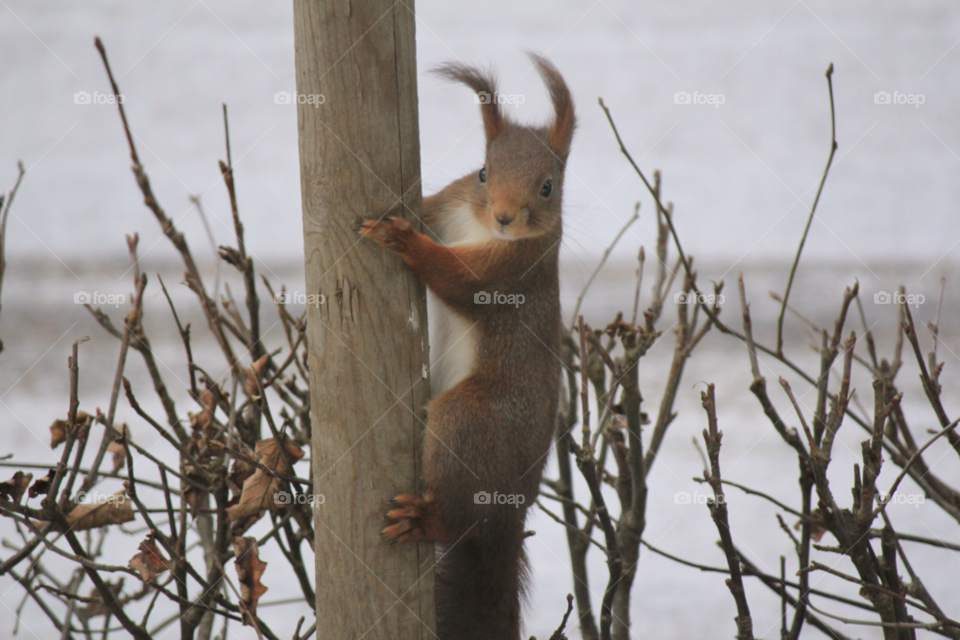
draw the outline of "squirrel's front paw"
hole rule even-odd
[[[426,522],[429,516],[430,499],[411,494],[400,494],[393,499],[393,508],[385,515],[390,523],[380,533],[392,544],[397,542],[404,543],[413,543],[432,539],[426,533]]]
[[[356,230],[363,237],[372,239],[383,247],[393,251],[400,252],[404,251],[414,232],[411,222],[399,217],[391,217],[380,220],[372,220],[358,221]]]

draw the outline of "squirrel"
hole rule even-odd
[[[523,547],[526,510],[534,502],[556,429],[561,377],[561,329],[558,265],[562,233],[561,206],[565,169],[575,125],[574,105],[566,83],[554,65],[542,57],[528,54],[548,89],[555,114],[547,127],[528,127],[512,121],[502,110],[494,76],[478,68],[452,62],[436,70],[442,77],[469,85],[479,101],[486,141],[485,165],[423,200],[423,224],[438,240],[415,231],[410,222],[398,216],[358,222],[357,233],[398,254],[437,298],[450,325],[462,325],[453,366],[447,368],[446,389],[429,403],[422,456],[423,490],[420,495],[402,494],[395,497],[382,535],[391,542],[410,543],[429,540],[439,544],[436,577],[437,636],[442,640],[519,640],[520,612],[527,570]]]

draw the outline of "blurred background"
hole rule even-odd
[[[762,1],[723,4],[618,0],[454,3],[431,0],[416,3],[423,187],[428,194],[481,165],[484,139],[470,92],[431,76],[430,68],[450,59],[495,67],[503,93],[521,97],[507,108],[519,120],[537,122],[550,116],[545,93],[522,50],[544,53],[561,69],[577,102],[579,120],[565,186],[563,269],[565,316],[609,243],[641,201],[640,220],[627,230],[583,303],[588,322],[601,327],[632,303],[636,251],[643,244],[652,257],[656,234],[652,202],[620,151],[596,99],[603,97],[634,157],[646,172],[659,168],[685,250],[696,257],[701,282],[725,280],[729,316],[736,317],[736,275],[744,272],[759,341],[773,343],[778,306],[766,292],[782,291],[830,149],[830,112],[825,69],[833,62],[837,155],[810,231],[792,299],[812,320],[832,324],[845,287],[859,280],[867,318],[888,358],[896,325],[895,307],[871,302],[900,284],[924,298],[914,311],[918,325],[935,320],[941,278],[946,276],[940,354],[948,415],[959,413],[956,372],[960,350],[960,119],[960,8],[954,3]],[[107,406],[118,346],[74,299],[77,292],[130,295],[133,281],[123,235],[139,232],[142,271],[162,274],[183,314],[194,323],[198,351],[215,354],[182,278],[180,259],[146,208],[132,175],[125,137],[93,39],[98,34],[106,45],[141,158],[160,203],[186,235],[210,282],[216,277],[213,244],[234,244],[233,224],[216,160],[225,158],[221,103],[227,103],[239,208],[258,273],[303,292],[303,256],[295,106],[275,103],[275,93],[295,91],[292,4],[212,0],[149,2],[0,0],[0,190],[13,186],[20,158],[28,170],[8,221],[0,335],[0,453],[42,464],[56,460],[46,426],[67,412],[67,357],[72,341],[90,335],[81,349],[81,406]],[[746,353],[736,340],[710,334],[691,362],[677,405],[679,411],[652,475],[646,539],[672,553],[709,564],[723,564],[706,507],[673,503],[676,491],[694,492],[702,464],[690,441],[705,425],[697,381],[716,382],[726,476],[796,503],[795,461],[746,391],[751,379]],[[635,588],[634,625],[637,638],[717,637],[716,620],[732,626],[734,606],[721,578],[645,554]],[[535,575],[527,615],[527,633],[546,638],[558,622],[571,587],[565,536],[552,520],[533,509],[529,547]],[[780,553],[792,558],[792,546],[764,504],[741,494],[729,496],[732,522],[758,566],[777,574]],[[155,279],[147,290],[145,325],[182,407],[188,407],[183,351]],[[923,547],[913,551],[927,585],[943,604],[960,602],[960,553]],[[288,578],[267,570],[265,602],[282,602],[260,613],[278,634],[289,636],[304,605],[281,603],[299,593]],[[641,364],[641,386],[651,408],[658,403],[674,341],[669,331]],[[959,541],[955,525],[930,503],[898,513],[908,532]],[[779,603],[763,586],[748,582],[756,634],[774,638],[779,630]],[[936,425],[909,362],[901,381],[918,428]],[[23,591],[7,576],[0,579],[0,635],[10,634]],[[850,425],[833,469],[845,487],[863,434]],[[797,361],[815,366],[805,326],[793,316],[787,322],[788,346]],[[21,635],[47,637],[50,622],[29,604],[21,612]],[[117,415],[146,443],[154,437],[121,400]],[[606,579],[602,556],[591,555],[596,603]],[[131,357],[127,375],[146,392],[149,384],[140,359]],[[960,478],[955,459],[937,472],[954,485]],[[125,563],[136,547],[132,538],[109,562]],[[767,378],[789,373],[770,361]],[[190,197],[200,197],[210,232]],[[231,637],[253,637],[250,629],[232,628]],[[849,634],[877,638],[873,630],[859,628]],[[897,475],[888,464],[881,485]],[[119,323],[124,307],[108,310]]]

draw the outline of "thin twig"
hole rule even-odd
[[[777,344],[776,351],[779,355],[783,353],[783,322],[787,304],[803,248],[810,228],[831,166],[838,146],[836,138],[836,124],[834,100],[832,82],[832,76],[834,68],[831,62],[825,73],[828,85],[831,121],[831,144],[828,159],[819,184],[818,189],[807,220],[790,272],[777,324]]]

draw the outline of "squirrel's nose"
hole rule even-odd
[[[495,218],[502,226],[506,226],[510,224],[514,220],[513,216],[503,214],[495,216]]]

